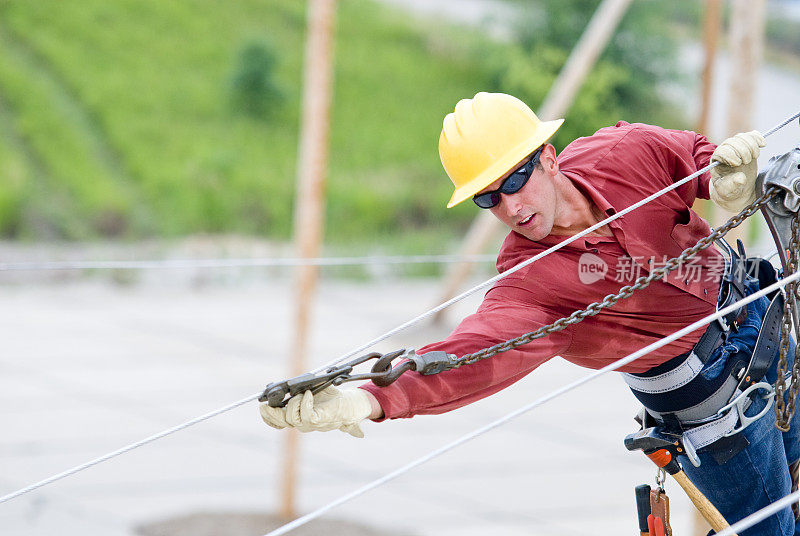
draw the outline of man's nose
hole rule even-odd
[[[501,193],[501,205],[504,210],[508,216],[514,216],[518,214],[522,208],[522,203],[520,198],[515,194],[505,194]]]

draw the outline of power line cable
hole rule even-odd
[[[237,267],[289,267],[312,266],[354,266],[420,264],[445,264],[461,262],[478,263],[496,261],[496,255],[410,255],[404,256],[327,257],[305,259],[301,258],[233,258],[142,260],[124,260],[102,261],[93,260],[79,261],[57,261],[0,263],[0,271],[46,271],[69,270],[107,269],[127,270],[156,269],[220,268]]]
[[[800,491],[796,491],[782,498],[751,514],[725,529],[716,534],[716,536],[734,536],[751,527],[775,513],[785,508],[790,507],[792,503],[796,503],[800,497]]]
[[[231,410],[257,399],[261,393],[256,394],[200,416],[131,444],[72,468],[35,483],[8,494],[0,497],[0,504],[77,473],[159,439],[209,419],[220,414]]]

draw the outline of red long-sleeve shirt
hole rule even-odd
[[[709,225],[690,208],[696,197],[709,198],[707,173],[608,224],[614,237],[586,236],[498,281],[487,293],[477,312],[465,318],[447,339],[421,348],[418,353],[440,350],[461,356],[529,332],[595,302],[629,284],[710,233]],[[711,247],[682,269],[577,324],[526,345],[461,368],[426,377],[411,371],[384,389],[370,384],[362,386],[376,397],[388,419],[450,411],[494,393],[514,383],[557,354],[581,366],[597,369],[660,339],[715,311],[723,262],[721,255]],[[558,157],[560,171],[606,215],[611,215],[707,165],[715,146],[695,132],[668,130],[648,125],[621,122],[568,145]],[[512,231],[505,240],[496,262],[500,273],[567,238],[550,235],[536,243]],[[642,372],[690,349],[703,333],[700,329],[620,369],[627,372]]]

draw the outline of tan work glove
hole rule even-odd
[[[738,212],[754,201],[757,197],[755,190],[755,183],[757,175],[757,160],[761,148],[767,144],[760,132],[754,130],[746,133],[739,133],[728,139],[718,146],[712,155],[711,160],[721,163],[710,170],[711,181],[709,186],[710,190],[710,197],[716,205],[730,212]]]
[[[314,395],[308,390],[302,395],[291,398],[284,408],[271,407],[266,403],[262,403],[259,408],[262,418],[266,424],[278,429],[293,427],[302,432],[319,431],[327,431],[338,429],[360,438],[365,437],[360,427],[360,422],[366,419],[373,411],[367,394],[362,389],[353,389],[341,390],[331,386]]]

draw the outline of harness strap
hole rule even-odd
[[[692,447],[696,450],[712,444],[728,434],[735,429],[738,419],[738,413],[735,411],[729,411],[722,416],[707,423],[692,428],[683,432],[682,436],[685,448],[688,452]],[[749,406],[751,400],[747,398],[747,406]],[[693,446],[691,447],[686,446],[687,442]]]
[[[778,293],[772,299],[764,316],[752,356],[747,368],[741,376],[741,381],[739,385],[739,390],[744,390],[762,379],[773,361],[781,339],[781,327],[783,316],[784,299],[782,294]]]
[[[693,397],[694,403],[685,407],[664,405],[660,406],[653,403],[654,399],[641,396],[644,391],[639,391],[639,384],[635,387],[628,381],[632,379],[641,380],[643,378],[624,376],[626,382],[640,401],[649,403],[648,413],[658,421],[679,424],[679,429],[705,423],[716,416],[718,410],[729,402],[736,394],[739,380],[729,372],[737,363],[732,363],[720,374],[721,378],[716,389],[710,392],[703,389],[699,390],[698,395]],[[670,391],[661,389],[657,383],[650,386],[650,391],[654,394],[670,396]],[[681,367],[683,371],[689,371],[691,367],[702,367],[698,360],[695,364]],[[704,388],[709,385],[700,378],[701,385],[696,385],[695,388]],[[691,356],[684,363],[695,360]],[[666,399],[660,398],[659,400],[664,403]]]
[[[640,393],[653,394],[659,394],[668,392],[680,388],[690,382],[701,372],[704,362],[693,350],[686,360],[681,363],[678,367],[662,374],[650,377],[645,377],[627,373],[622,373],[623,378],[630,388]]]
[[[698,374],[713,352],[722,342],[726,333],[719,324],[714,323],[709,325],[686,359],[676,367],[668,371],[655,375],[622,373],[624,381],[628,384],[630,388],[641,393],[650,394],[660,394],[677,389],[691,382]]]
[[[737,382],[736,378],[732,376],[728,376],[725,381],[712,395],[693,406],[682,410],[671,412],[671,415],[681,423],[682,428],[690,427],[708,422],[708,419],[716,415],[717,411],[722,407],[737,394]],[[663,419],[666,413],[658,413],[650,411],[658,419]]]

